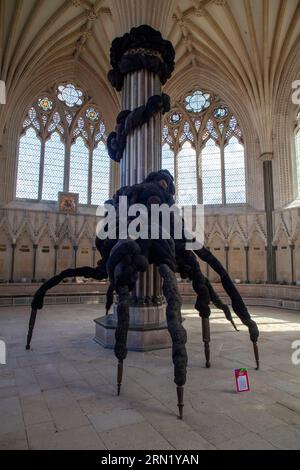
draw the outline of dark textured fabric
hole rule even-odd
[[[249,330],[250,338],[252,342],[256,342],[260,333],[256,324],[251,318],[246,306],[243,301],[241,296],[227,272],[220,262],[215,257],[210,251],[203,247],[202,249],[195,252],[199,258],[209,264],[213,270],[219,274],[224,289],[230,298],[232,302],[232,307],[237,316],[239,317],[243,324],[247,326]]]
[[[126,147],[127,136],[135,129],[149,122],[153,116],[160,112],[163,114],[170,110],[170,97],[165,94],[160,95],[155,95],[150,97],[145,105],[139,107],[132,111],[126,110],[121,111],[118,116],[115,131],[110,133],[107,140],[107,147],[109,156],[113,161],[120,162]]]
[[[160,264],[159,271],[163,279],[163,292],[167,302],[166,314],[168,330],[172,339],[172,355],[174,366],[174,381],[177,386],[182,386],[186,383],[187,354],[185,345],[187,341],[187,336],[186,331],[182,325],[181,310],[181,305],[182,303],[180,294],[178,288],[176,277],[173,271],[166,264]]]
[[[116,340],[114,349],[115,355],[119,361],[123,361],[127,355],[127,337],[129,326],[129,291],[127,286],[124,286],[117,289],[118,299],[117,312],[117,316],[118,320],[115,335]]]
[[[120,91],[122,91],[125,75],[138,70],[145,69],[159,76],[163,85],[171,76],[175,66],[175,52],[171,42],[163,39],[160,32],[147,25],[141,25],[141,26],[133,28],[123,36],[114,39],[110,51],[110,61],[112,68],[108,74],[108,79],[113,87]],[[130,52],[135,50],[137,52],[132,54]],[[137,50],[143,50],[140,54]],[[152,53],[158,53],[158,55]]]

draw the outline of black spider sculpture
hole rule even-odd
[[[107,313],[113,304],[113,293],[117,293],[117,323],[115,335],[115,354],[118,360],[117,387],[120,394],[123,371],[123,362],[127,355],[127,337],[129,326],[129,307],[137,301],[132,294],[140,272],[145,272],[150,264],[157,266],[162,279],[162,288],[166,303],[166,317],[168,329],[172,340],[172,355],[174,366],[174,381],[177,387],[179,417],[182,418],[183,410],[183,388],[186,381],[187,355],[185,346],[187,339],[186,332],[182,324],[181,309],[182,304],[175,273],[180,273],[181,278],[190,280],[197,295],[196,308],[202,320],[202,331],[206,361],[206,367],[210,367],[210,322],[210,301],[223,310],[227,318],[236,328],[228,306],[223,304],[207,279],[202,275],[197,257],[207,263],[220,277],[224,289],[231,299],[233,311],[248,328],[253,343],[257,369],[259,368],[259,360],[257,344],[259,332],[234,284],[220,262],[204,247],[192,251],[186,249],[186,238],[183,229],[181,238],[174,238],[175,214],[171,218],[169,238],[162,237],[161,231],[158,239],[119,239],[119,196],[127,196],[128,207],[137,203],[143,204],[147,209],[147,218],[151,217],[151,206],[155,204],[173,206],[175,190],[173,178],[167,170],[152,172],[142,183],[120,188],[111,201],[107,201],[116,209],[116,237],[104,239],[96,238],[96,246],[102,258],[96,267],[84,267],[66,270],[50,279],[39,288],[33,299],[26,349],[30,349],[30,346],[37,310],[42,308],[46,292],[67,277],[81,276],[98,280],[109,279],[106,307]],[[128,226],[131,220],[129,216],[126,222]]]

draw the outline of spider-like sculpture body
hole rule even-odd
[[[259,363],[257,344],[259,332],[234,284],[220,262],[203,246],[193,251],[185,249],[187,240],[183,228],[181,238],[175,237],[176,215],[172,212],[168,238],[163,236],[162,229],[159,223],[158,238],[121,239],[119,235],[120,217],[119,205],[121,196],[127,196],[127,208],[137,203],[142,204],[146,209],[151,228],[151,208],[153,204],[173,206],[175,189],[173,178],[166,169],[151,173],[142,183],[120,188],[109,203],[116,210],[116,237],[103,239],[96,237],[96,246],[102,258],[96,267],[85,267],[66,270],[50,279],[39,288],[33,299],[26,349],[30,349],[30,344],[37,311],[42,308],[44,297],[47,291],[68,277],[82,276],[98,280],[109,279],[106,308],[108,312],[113,302],[113,292],[117,293],[117,323],[115,337],[115,354],[119,362],[117,383],[119,395],[122,381],[123,363],[127,354],[127,337],[129,326],[130,304],[135,301],[131,296],[140,272],[145,272],[150,264],[157,266],[162,279],[162,288],[166,303],[166,321],[172,341],[172,355],[174,366],[174,380],[177,388],[179,415],[182,419],[183,403],[183,387],[186,381],[187,355],[185,346],[187,339],[186,331],[182,324],[181,309],[182,302],[177,283],[176,272],[180,273],[181,278],[190,280],[197,295],[195,306],[202,320],[202,331],[206,360],[206,366],[210,368],[210,352],[209,348],[210,336],[209,318],[210,314],[210,301],[223,310],[227,318],[236,328],[229,309],[219,298],[207,278],[203,275],[197,257],[209,264],[219,275],[224,289],[230,298],[234,312],[248,328],[253,345],[258,369]],[[130,224],[132,218],[128,217],[126,224]]]

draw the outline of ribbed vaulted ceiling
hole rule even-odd
[[[171,40],[176,50],[176,76],[193,65],[211,70],[233,85],[238,92],[247,99],[253,110],[261,108],[256,117],[258,127],[262,126],[263,122],[272,112],[272,104],[275,100],[283,73],[296,48],[299,48],[300,24],[300,1],[295,0],[160,0],[170,4],[168,26],[163,33]],[[56,60],[72,60],[82,63],[105,86],[109,87],[106,77],[109,67],[109,50],[111,41],[119,32],[116,15],[116,2],[122,1],[123,8],[134,16],[137,2],[145,2],[145,9],[153,9],[153,0],[0,0],[1,9],[0,40],[0,78],[6,81],[8,93],[16,87],[19,81],[45,67],[53,67]],[[261,132],[269,133],[268,129]],[[267,138],[261,134],[261,139]],[[138,20],[133,18],[132,23]]]

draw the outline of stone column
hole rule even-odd
[[[292,277],[291,281],[292,285],[295,285],[295,260],[294,258],[295,246],[296,245],[292,244],[290,246],[291,265],[291,277]]]
[[[274,235],[273,226],[274,195],[273,188],[273,172],[272,165],[273,153],[263,153],[260,158],[263,162],[264,189],[265,209],[266,214],[267,242],[267,283],[276,283],[276,255],[274,247],[272,244]]]
[[[206,276],[208,280],[209,278],[210,272],[209,265],[210,264],[206,263]],[[207,245],[206,249],[207,247],[207,250],[211,250],[210,249]]]
[[[33,271],[32,282],[36,282],[36,269],[37,253],[38,246],[39,245],[35,244],[33,246]]]
[[[94,268],[96,265],[96,247],[94,246],[92,246],[92,264]]]
[[[73,247],[74,259],[74,269],[78,268],[77,267],[77,258],[78,246],[74,245]],[[75,276],[72,280],[72,282],[76,282],[76,278]]]
[[[229,246],[225,246],[225,260],[226,270],[228,273],[229,267]]]
[[[12,249],[11,266],[10,282],[10,283],[14,283],[14,271],[15,259],[15,255],[16,243],[14,243],[11,245]]]
[[[128,110],[132,111],[141,106],[146,105],[149,98],[153,96],[162,94],[161,66],[170,67],[170,62],[165,62],[165,47],[169,47],[168,52],[171,48],[171,63],[173,51],[171,44],[165,44],[161,38],[162,46],[161,50],[157,49],[155,42],[151,43],[151,35],[158,33],[150,29],[149,34],[136,35],[134,43],[127,38],[129,45],[120,55],[119,48],[113,44],[111,52],[112,75],[109,76],[111,84],[121,91],[121,102],[122,110]],[[146,273],[140,274],[134,290],[131,296],[130,321],[130,328],[128,338],[128,348],[136,350],[147,350],[170,346],[170,339],[167,329],[161,285],[161,280],[156,267],[150,266]],[[141,182],[153,171],[161,170],[161,114],[157,113],[145,124],[132,130],[127,136],[126,147],[120,162],[120,186],[132,185]],[[96,340],[103,344],[112,346],[114,342],[112,333],[108,339],[107,330],[109,321],[111,329],[117,323],[116,311],[113,315],[109,315],[103,319],[96,320]],[[131,60],[131,69],[128,73],[124,61],[125,54]],[[149,62],[157,61],[158,66],[155,71]],[[161,3],[156,1],[152,2],[161,10]],[[117,54],[119,62],[117,67],[115,63]],[[119,47],[123,47],[124,38],[123,37]],[[149,12],[149,1],[145,7]],[[132,30],[131,35],[136,34]],[[141,12],[139,7],[135,7]]]
[[[57,273],[57,269],[58,259],[58,253],[59,247],[58,245],[54,245],[55,254],[54,261],[54,277]]]
[[[249,246],[244,246],[245,253],[246,269],[246,283],[248,284],[250,282],[249,279]]]

